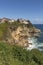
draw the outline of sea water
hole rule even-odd
[[[43,24],[34,24],[35,27],[41,30],[40,36],[38,38],[34,37],[28,38],[29,43],[33,43],[28,45],[30,46],[26,48],[30,50],[36,48],[40,50],[41,51],[43,51]]]

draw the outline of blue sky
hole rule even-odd
[[[0,0],[0,18],[3,18],[4,17],[17,19],[18,18],[29,19],[32,23],[36,24],[40,23],[38,24],[43,24],[43,0]]]

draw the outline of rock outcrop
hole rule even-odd
[[[37,33],[41,32],[40,31],[40,30],[35,28],[31,23],[29,20],[17,19],[19,20],[14,20],[14,22],[12,22],[12,23],[8,21],[8,23],[6,22],[4,22],[8,24],[8,31],[6,35],[6,39],[5,37],[6,40],[5,41],[9,43],[11,45],[19,45],[25,47],[26,47],[30,44],[33,44],[28,42],[28,37],[37,36]],[[4,20],[5,20],[5,19],[4,18]],[[10,20],[10,19],[9,18],[9,20]],[[11,23],[11,24],[10,25],[10,23]]]

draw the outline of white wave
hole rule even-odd
[[[38,47],[43,47],[43,43],[39,43],[41,44],[38,44]]]
[[[36,39],[38,38],[33,37],[32,38],[28,38],[28,42],[29,42],[27,49],[28,50],[30,50],[36,48],[40,50],[43,50],[39,48],[42,47],[43,47],[43,43],[38,43],[40,42]]]
[[[37,44],[37,42],[36,44],[37,39],[33,37],[34,38],[28,38],[29,45],[30,46],[26,48],[30,50],[32,50],[30,49],[36,48]]]

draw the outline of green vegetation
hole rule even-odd
[[[17,28],[19,26],[31,28],[34,26],[28,21],[30,24],[25,25],[25,24],[19,22],[19,20],[18,20],[14,22],[10,24],[11,23],[5,22],[0,24],[0,65],[43,65],[43,53],[36,49],[30,50],[32,51],[27,50],[22,47],[18,46],[10,45],[6,42],[7,43],[1,42],[1,41],[5,40],[7,35],[9,34],[8,29],[11,29],[9,28],[13,29]]]
[[[0,26],[0,40],[2,40],[5,36],[8,30],[8,28],[9,24],[7,23],[1,23]]]
[[[0,42],[0,65],[43,65],[43,53],[36,49],[34,49],[30,51],[18,46],[12,46],[2,42]]]

